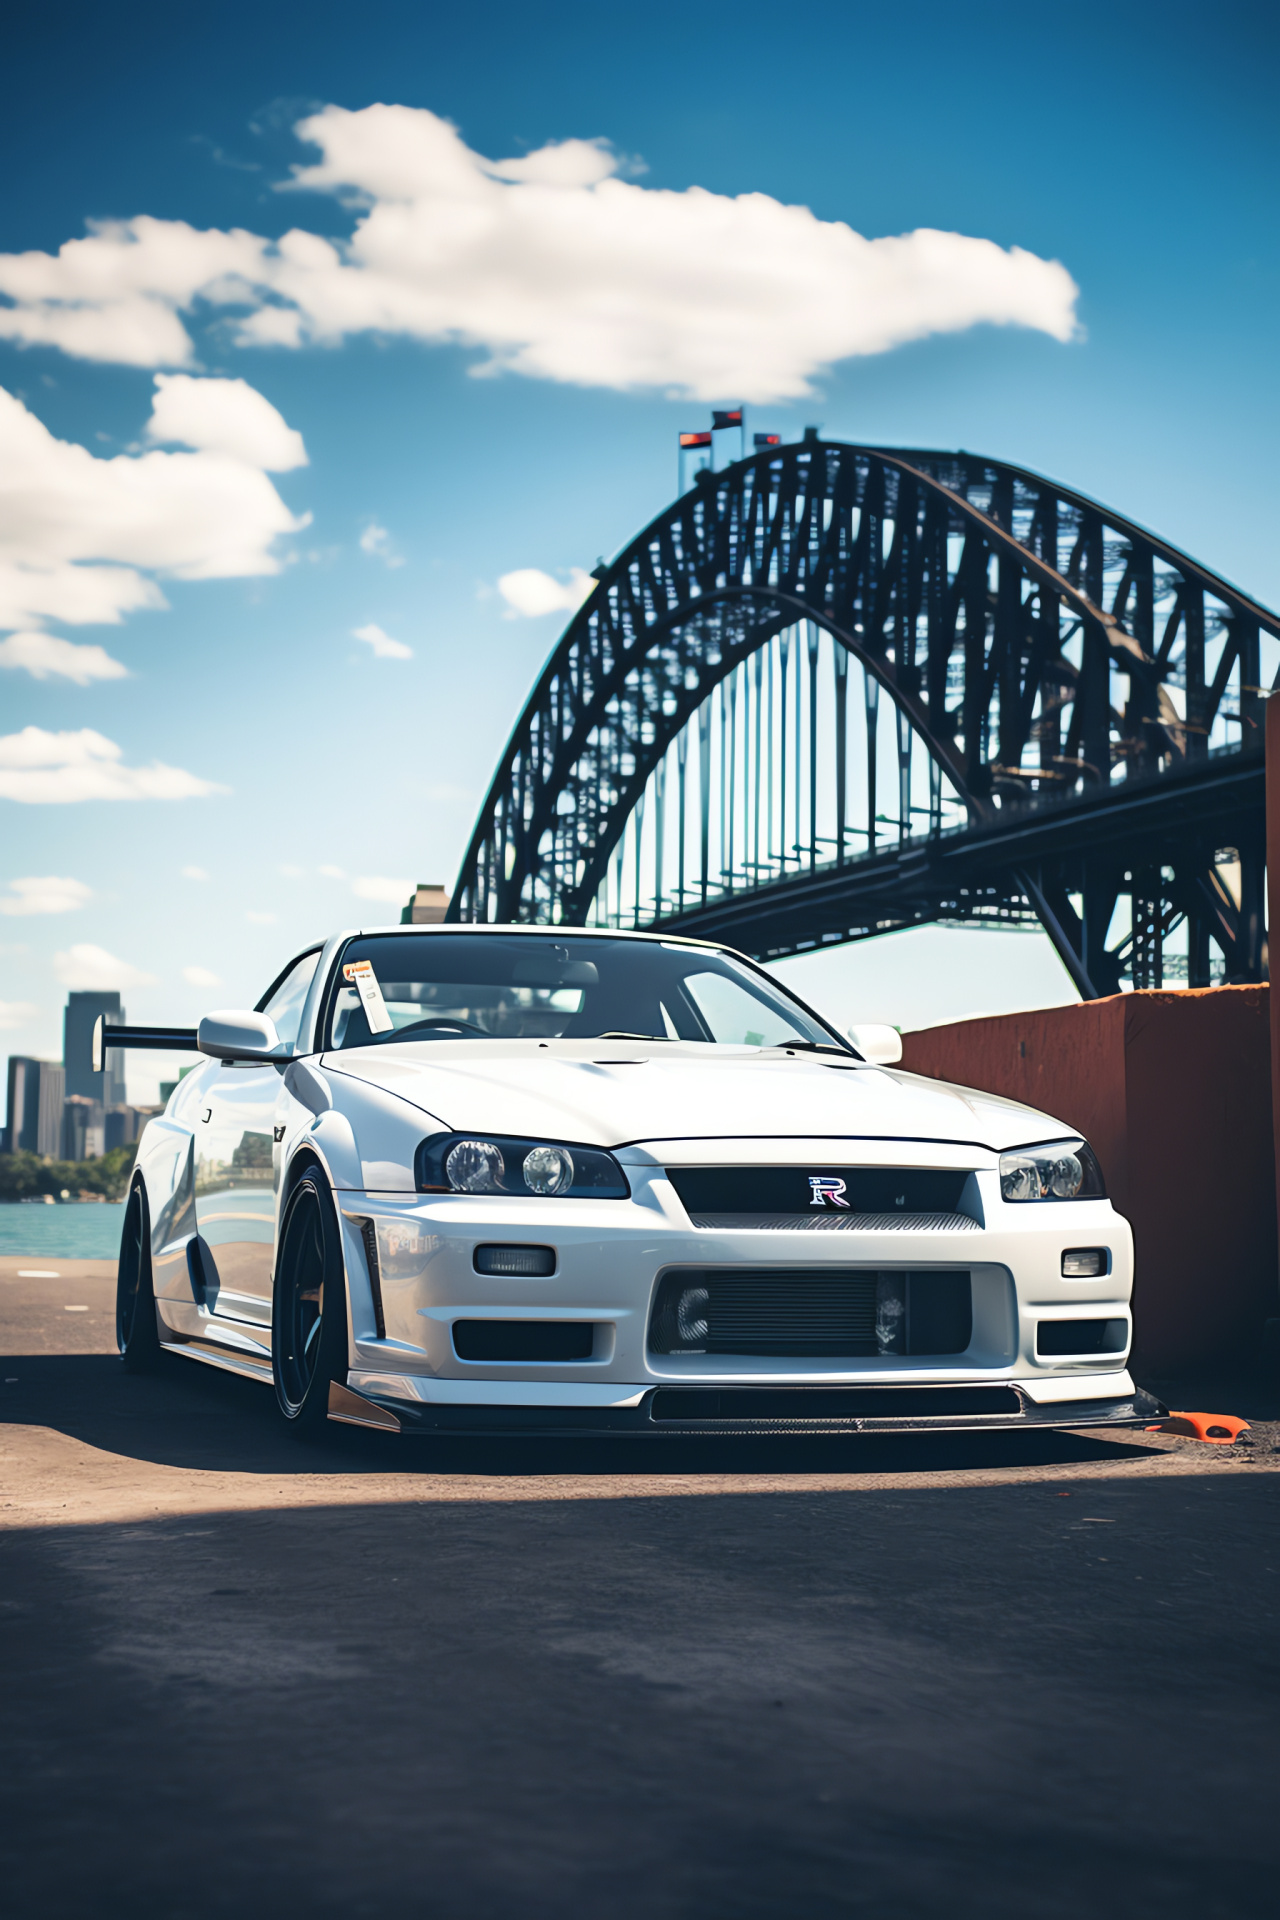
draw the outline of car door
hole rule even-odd
[[[208,1085],[195,1123],[195,1201],[205,1305],[219,1319],[270,1327],[276,1187],[273,1159],[274,1120],[284,1060],[277,1065],[225,1062]],[[295,959],[259,1002],[289,1049],[295,1046],[305,999],[320,956],[318,947]]]

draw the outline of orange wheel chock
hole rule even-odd
[[[1147,1427],[1145,1431],[1171,1433],[1193,1438],[1206,1443],[1220,1445],[1232,1445],[1242,1432],[1250,1430],[1250,1423],[1237,1417],[1199,1412],[1171,1412],[1165,1420]]]

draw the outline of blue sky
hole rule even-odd
[[[754,390],[749,423],[794,437],[811,421],[831,437],[981,450],[1051,473],[1154,527],[1271,604],[1278,604],[1276,17],[1263,7],[808,6],[799,16],[756,5],[454,9],[417,5],[244,7],[30,8],[11,32],[3,79],[0,371],[10,438],[7,555],[19,584],[0,648],[0,735],[38,744],[8,750],[13,798],[0,798],[0,1048],[57,1055],[66,985],[121,982],[132,1017],[186,1023],[209,1005],[251,1002],[289,951],[317,933],[396,910],[369,900],[377,881],[451,880],[495,759],[566,614],[522,615],[497,582],[535,568],[562,584],[621,546],[674,492],[674,433]],[[931,930],[789,967],[838,1014],[910,1024],[1070,995],[1043,941]],[[495,293],[492,259],[402,270],[398,241],[355,273],[349,246],[362,221],[431,194],[459,153],[508,164],[494,174],[470,159],[461,189],[511,225]],[[637,244],[615,311],[580,341],[576,314],[613,289],[590,280],[601,237],[591,210],[610,164]],[[547,229],[523,227],[528,155],[559,153],[577,282],[535,270]],[[875,241],[928,228],[968,238],[941,266],[876,250],[852,294],[833,222]],[[729,354],[730,319],[772,282],[801,288]],[[687,233],[696,187],[729,224],[714,244]],[[95,223],[141,221],[114,245],[104,227],[78,266],[57,252]],[[315,238],[287,275],[271,245],[292,228]],[[430,337],[439,280],[446,327],[472,329],[471,345]],[[133,1097],[151,1097],[158,1060],[130,1064]],[[194,283],[182,260],[185,227],[205,236]],[[402,146],[450,121],[464,145]],[[369,117],[375,102],[437,116],[431,123]],[[260,275],[250,290],[214,284],[218,269]],[[963,325],[968,275],[979,322]]]

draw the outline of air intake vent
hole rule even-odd
[[[876,1388],[754,1388],[746,1389],[660,1388],[651,1402],[651,1418],[655,1423],[704,1421],[794,1423],[867,1419],[926,1420],[940,1418],[1017,1415],[1022,1409],[1021,1399],[1013,1388],[924,1387]]]
[[[1037,1355],[1047,1356],[1123,1353],[1128,1341],[1128,1329],[1125,1319],[1108,1319],[1042,1321],[1037,1326]]]
[[[868,1268],[682,1268],[668,1272],[661,1282],[650,1323],[649,1349],[658,1354],[690,1353],[842,1358],[894,1354],[951,1355],[965,1351],[972,1336],[971,1288],[969,1271],[883,1272]]]
[[[562,1321],[461,1320],[453,1324],[454,1347],[459,1358],[465,1361],[548,1363],[582,1361],[591,1359],[594,1342],[594,1324]]]

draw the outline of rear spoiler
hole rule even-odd
[[[96,1073],[103,1071],[105,1054],[109,1050],[119,1048],[185,1051],[197,1051],[197,1029],[129,1026],[112,1026],[105,1024],[105,1016],[99,1016],[95,1023],[92,1041],[92,1070]]]

